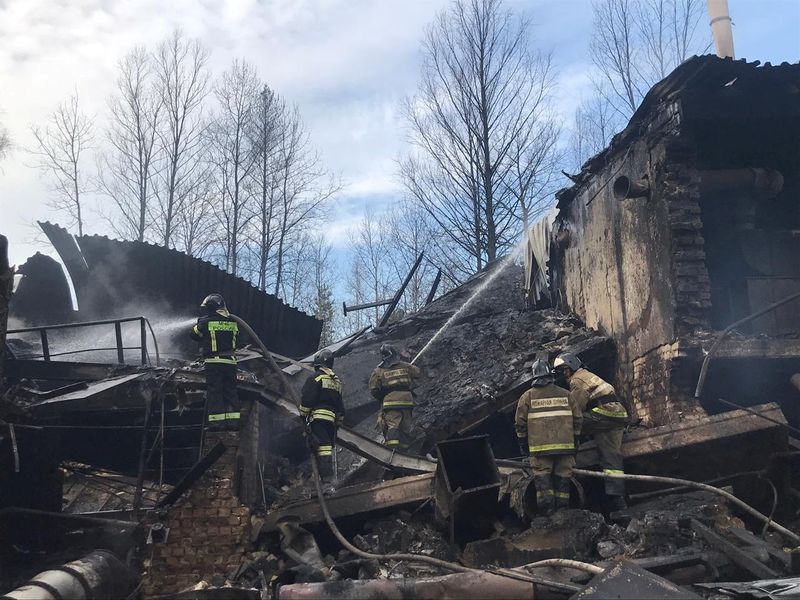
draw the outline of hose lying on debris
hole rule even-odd
[[[601,574],[606,569],[592,564],[565,558],[550,558],[531,563],[516,568],[526,570],[530,569],[552,567],[558,567],[567,568],[584,571],[591,574]]]
[[[330,514],[322,489],[316,457],[312,452],[311,462],[317,497],[326,522],[331,531],[340,543],[350,552],[363,558],[385,562],[389,560],[403,561],[415,563],[423,563],[456,572],[486,572],[511,578],[554,589],[571,592],[582,590],[583,586],[544,579],[537,576],[528,575],[513,569],[475,569],[456,563],[435,558],[430,556],[417,554],[375,554],[364,551],[352,544],[339,530]]]
[[[746,512],[796,543],[800,544],[800,536],[782,526],[725,490],[706,484],[677,478],[647,475],[629,474],[612,474],[575,468],[572,472],[576,475],[608,479],[618,479],[659,483],[687,486],[717,494],[724,497]]]
[[[574,584],[552,581],[513,570],[507,569],[490,570],[486,569],[473,569],[457,563],[446,561],[425,555],[413,554],[375,554],[364,551],[350,543],[337,527],[329,511],[323,494],[319,470],[315,454],[311,452],[311,462],[315,486],[318,500],[326,522],[331,531],[340,543],[354,555],[371,560],[386,561],[391,560],[430,564],[439,568],[457,572],[487,572],[563,591],[572,592],[581,590],[582,586]],[[267,348],[248,324],[238,316],[231,314],[231,316],[257,344],[265,358],[281,380],[286,392],[291,397],[295,404],[299,405],[299,399],[294,388],[290,385],[281,369],[277,365]]]

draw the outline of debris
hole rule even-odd
[[[741,597],[773,600],[777,600],[800,597],[800,577],[790,578],[762,580],[743,582],[731,582],[699,583],[694,586],[698,588],[722,594],[724,598],[731,597],[739,598]]]
[[[593,578],[584,589],[571,598],[575,600],[606,599],[611,598],[620,599],[640,600],[651,599],[656,600],[667,599],[700,600],[701,597],[666,580],[645,570],[641,567],[627,561],[622,561],[608,568],[601,574]]]
[[[498,495],[501,483],[499,474],[487,435],[440,442],[436,447],[438,459],[435,480],[435,494],[437,513],[448,524],[451,543],[463,543],[484,537],[491,531],[493,519],[497,511]]]
[[[463,554],[464,563],[474,567],[486,567],[493,566],[516,567],[547,558],[574,558],[580,560],[593,559],[596,541],[607,529],[602,515],[585,510],[569,509],[557,512],[550,517],[538,517],[532,520],[530,529],[516,535],[499,537],[472,542],[466,545]]]
[[[481,600],[488,598],[499,600],[521,600],[534,598],[534,585],[528,582],[516,580],[488,573],[460,573],[441,577],[426,579],[415,579],[407,578],[399,579],[356,581],[347,580],[315,584],[299,584],[279,587],[277,595],[278,600],[314,600],[347,598],[355,600],[372,598],[445,600],[455,598],[466,600]]]
[[[711,545],[724,554],[735,564],[751,574],[764,579],[776,578],[778,574],[758,560],[726,539],[721,535],[713,531],[695,519],[691,520],[691,528]]]

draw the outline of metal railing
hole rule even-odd
[[[148,365],[147,332],[148,327],[152,336],[156,357],[156,366],[160,361],[157,340],[150,324],[145,316],[134,317],[50,325],[7,330],[8,335],[14,334],[39,333],[42,353],[38,355],[29,356],[25,358],[41,358],[46,361],[50,361],[52,357],[64,356],[88,352],[116,350],[118,364],[125,364],[125,350],[141,350],[141,365]],[[113,325],[115,334],[115,347],[95,347],[77,350],[72,350],[61,352],[51,352],[48,332],[58,330],[73,329],[104,325]],[[140,346],[124,346],[122,335],[122,323],[139,322]]]

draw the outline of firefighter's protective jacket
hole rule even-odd
[[[382,401],[382,409],[404,409],[413,408],[415,404],[413,390],[416,386],[416,382],[421,373],[420,369],[414,365],[402,361],[398,361],[392,364],[384,366],[380,365],[374,369],[370,377],[369,384],[370,393],[377,399]]]
[[[584,368],[579,368],[570,379],[570,400],[578,406],[582,412],[590,411],[601,417],[618,421],[627,421],[628,414],[623,404],[617,400],[614,388],[608,383],[598,376]]]
[[[301,401],[299,409],[301,415],[314,420],[330,421],[337,425],[341,425],[345,412],[341,391],[342,385],[338,377],[329,367],[317,367],[314,375],[309,376],[304,385],[301,392]]]
[[[580,429],[582,416],[579,407],[570,401],[570,391],[552,384],[532,387],[521,396],[518,402],[515,418],[515,428],[518,438],[523,439],[527,436],[529,451],[532,455],[544,456],[548,455],[571,454],[575,450],[574,437]]]
[[[200,342],[202,353],[206,363],[236,364],[235,352],[237,347],[238,325],[226,310],[220,309],[212,315],[206,315],[199,317],[191,332],[191,337]]]

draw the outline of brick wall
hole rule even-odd
[[[672,274],[675,292],[676,334],[682,336],[710,328],[711,290],[705,259],[705,244],[699,199],[699,176],[693,167],[694,157],[694,145],[691,141],[678,138],[671,138],[665,142],[665,161],[659,181],[662,193],[667,202],[671,235],[671,248]]]
[[[207,433],[204,450],[208,451],[220,440],[227,448],[226,452],[170,511],[164,523],[170,530],[167,543],[148,546],[146,551],[152,555],[145,563],[146,571],[143,578],[143,595],[149,597],[177,592],[215,575],[224,576],[239,567],[249,547],[250,512],[240,501],[236,494],[237,457],[240,440],[239,433]]]
[[[700,348],[685,340],[678,340],[653,349],[644,355],[633,360],[633,377],[631,399],[645,426],[657,426],[699,418],[705,414],[702,408],[693,396]]]

